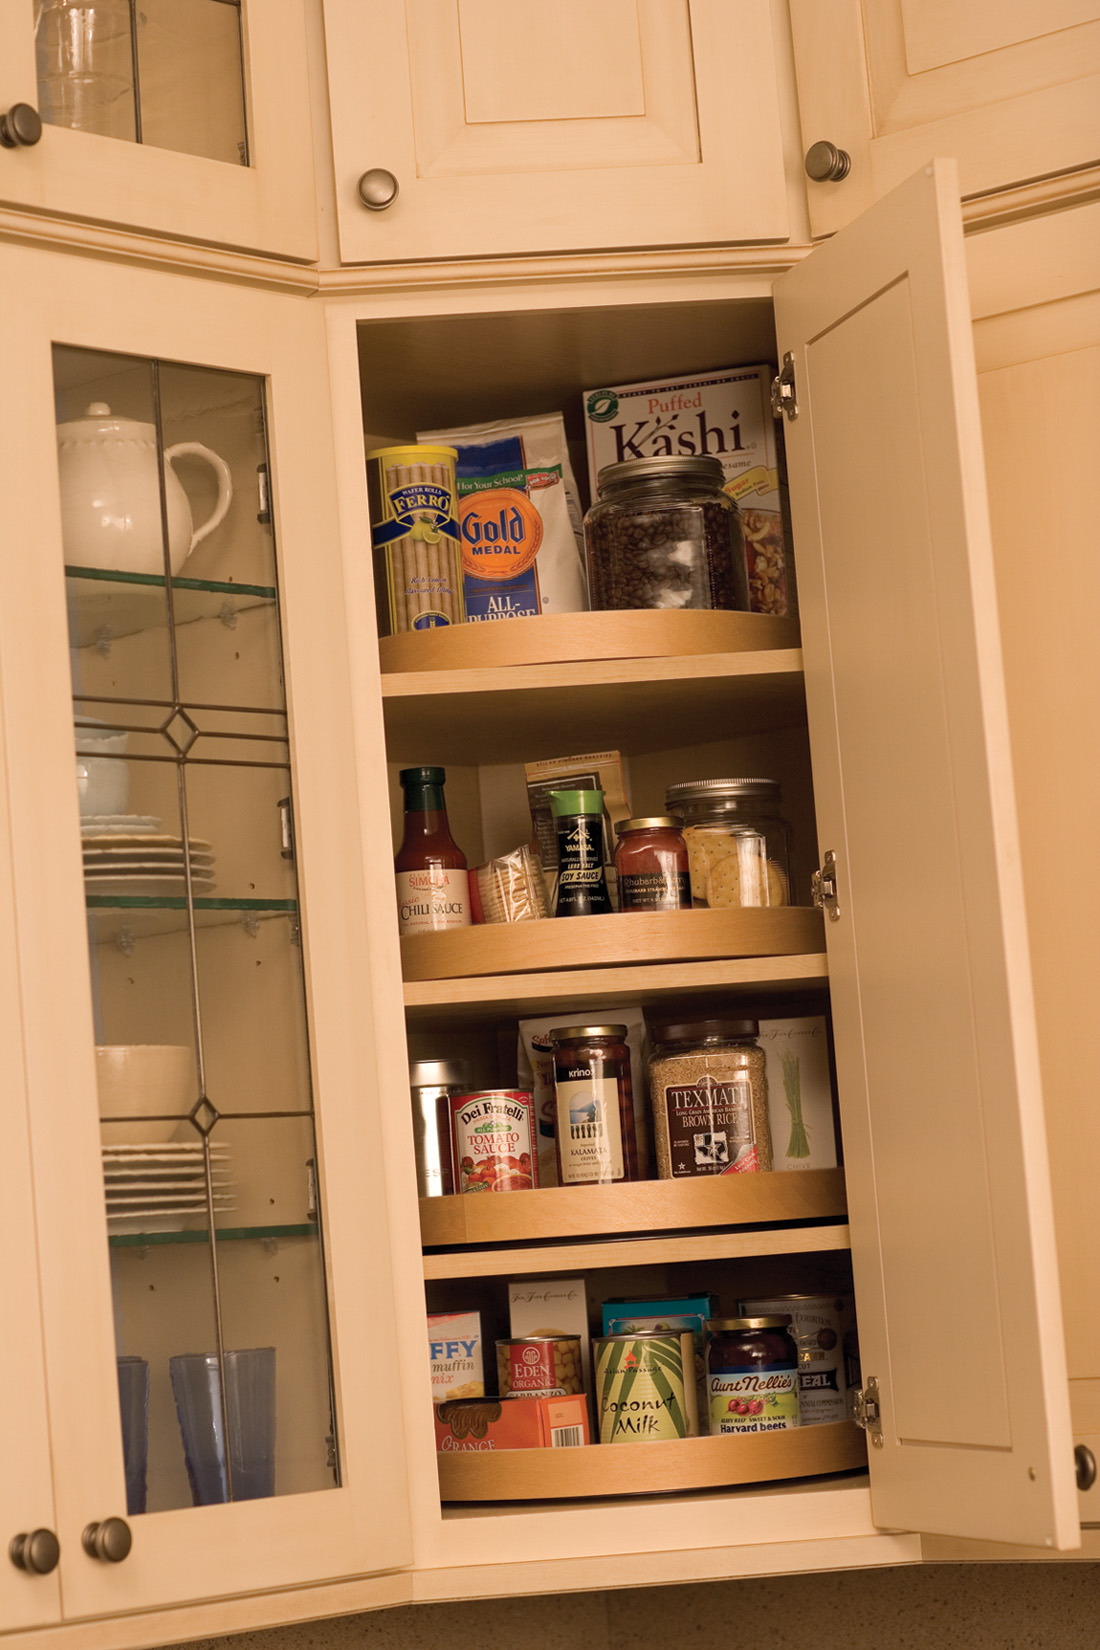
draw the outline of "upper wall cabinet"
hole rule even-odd
[[[686,244],[782,241],[788,232],[770,10],[766,0],[562,0],[514,0],[506,9],[489,0],[324,0],[341,256],[348,264]]]
[[[811,222],[815,235],[833,232],[928,160],[945,154],[958,159],[963,199],[1100,165],[1100,7],[1095,0],[1010,0],[961,6],[950,0],[841,0],[824,7],[815,0],[790,0],[803,139],[808,161]],[[830,176],[828,144],[843,154]]]
[[[5,0],[0,10],[0,204],[311,262],[318,253],[303,0],[140,0]]]

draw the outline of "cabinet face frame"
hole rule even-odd
[[[28,211],[146,231],[163,237],[211,243],[311,262],[319,256],[303,0],[242,0],[245,113],[251,163],[246,167],[43,123],[42,139],[32,148],[0,149],[0,202]],[[6,0],[0,11],[0,110],[20,101],[38,107],[32,0]]]
[[[341,505],[357,641],[354,648],[364,794],[375,794],[368,770],[385,759],[385,745],[376,701],[379,690],[369,558],[361,550],[369,539],[361,437],[352,424],[362,416],[359,371],[356,361],[356,320],[388,319],[493,313],[494,308],[560,310],[586,304],[610,306],[622,296],[609,281],[567,287],[549,282],[507,296],[473,291],[329,305],[331,363],[340,447]],[[487,1537],[507,1544],[518,1566],[579,1558],[592,1549],[624,1558],[654,1538],[641,1505],[617,1510],[613,1516],[597,1508],[509,1516],[507,1511],[468,1521],[441,1516],[434,1490],[434,1447],[428,1426],[428,1382],[421,1368],[406,1371],[407,1414],[418,1568],[436,1576],[473,1574]],[[1045,1359],[1029,1341],[1028,1363],[1043,1370],[1036,1399],[1044,1418],[1037,1424],[1042,1456],[1037,1458],[1047,1525],[1068,1546],[1077,1536],[1071,1481],[1072,1448],[1068,1423],[1049,1205],[1041,1131],[1031,1090],[1022,1135],[1035,1150],[1028,1191],[1036,1253],[1029,1262],[1047,1293],[1039,1304],[1033,1341],[1046,1340]],[[941,302],[951,315],[951,347],[963,351],[949,371],[961,375],[963,401],[974,390],[957,192],[941,180],[936,210],[920,219],[921,252],[944,287]],[[409,1357],[420,1336],[422,1273],[418,1257],[411,1132],[407,1119],[394,1114],[386,1119],[388,1164],[395,1221],[401,1228],[399,1298],[402,1344]],[[717,1497],[710,1501],[705,1536],[699,1515],[678,1507],[667,1508],[660,1545],[685,1551],[714,1540],[719,1529],[725,1542],[767,1540],[744,1507]],[[823,1531],[825,1518],[852,1516],[851,1490],[819,1490],[802,1504],[796,1491],[785,1492],[785,1515],[808,1536]],[[386,820],[381,820],[368,844],[369,871],[378,900],[392,904],[387,855],[393,851]],[[656,280],[631,294],[638,303],[690,300],[700,283]],[[890,1528],[918,1528],[917,1512],[931,1525],[937,1520],[918,1484],[909,1519],[892,1514],[901,1490],[878,1520]],[[386,1023],[394,1023],[402,1009],[395,935],[390,937],[393,976],[385,981],[382,1007]],[[981,541],[984,498],[980,465],[968,480],[967,525]],[[936,239],[947,200],[957,241],[945,276]],[[388,1052],[395,1084],[404,1076],[401,1047]],[[408,437],[409,431],[371,429],[371,440]],[[864,1160],[847,1172],[873,1180],[873,1171]],[[873,1223],[865,1219],[861,1241],[874,1247]],[[1017,1037],[1026,1066],[1027,1024]],[[747,299],[757,294],[748,279],[740,290]],[[721,293],[736,297],[739,288],[733,280]],[[828,697],[829,688],[819,679],[815,690]],[[1023,1530],[1031,1512],[1018,1509]],[[844,1536],[856,1537],[856,1525],[846,1525]],[[369,372],[369,337],[362,357]],[[940,351],[940,339],[921,347]],[[877,1464],[872,1460],[872,1505]],[[812,269],[817,252],[804,263]]]
[[[964,200],[1095,165],[1100,161],[1100,17],[1043,35],[1043,6],[1034,0],[1035,37],[1009,41],[1003,48],[981,40],[983,20],[996,30],[997,7],[941,7],[940,20],[977,25],[972,41],[959,37],[957,62],[924,63],[922,41],[915,42],[914,68],[907,69],[904,25],[907,0],[836,0],[824,7],[815,0],[789,0],[804,150],[824,139],[849,153],[852,169],[842,181],[806,182],[813,234],[831,234],[929,160],[941,155],[957,157]],[[1021,7],[1004,8],[1009,18],[1020,15]],[[1082,15],[1083,8],[1074,5],[1066,14]]]
[[[358,815],[348,755],[350,700],[339,619],[344,601],[336,543],[330,414],[321,313],[301,300],[13,246],[4,250],[6,289],[17,296],[0,321],[5,357],[21,389],[21,419],[3,446],[3,481],[14,511],[0,622],[19,957],[29,1086],[50,1429],[66,1617],[116,1613],[398,1568],[410,1560],[404,1449],[400,1429],[381,1423],[393,1396],[385,1350],[393,1341],[385,1201],[362,1194],[377,1178],[377,1088],[371,1032],[360,1008],[371,992],[370,927],[358,878]],[[83,1526],[125,1508],[99,1144],[79,833],[72,781],[72,731],[51,354],[52,342],[261,374],[267,381],[273,500],[279,543],[284,655],[294,774],[300,885],[343,1488],[262,1500],[134,1517],[134,1551],[122,1565],[96,1564],[80,1551]]]

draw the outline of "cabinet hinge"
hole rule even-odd
[[[837,866],[834,852],[830,850],[825,853],[822,867],[813,873],[811,881],[812,901],[815,907],[826,911],[831,922],[839,919],[841,913],[838,898]]]
[[[798,417],[798,406],[796,392],[794,358],[788,351],[784,356],[780,372],[773,380],[771,390],[771,401],[773,417],[778,420],[783,414],[792,422]]]
[[[881,1421],[881,1411],[879,1401],[879,1391],[876,1377],[870,1375],[865,1381],[863,1387],[855,1390],[853,1404],[853,1421],[867,1433],[873,1446],[881,1449],[884,1444]]]

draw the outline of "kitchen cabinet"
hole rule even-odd
[[[0,143],[0,204],[23,214],[116,226],[171,240],[194,241],[306,261],[316,259],[318,245],[303,0],[188,0],[182,5],[153,0],[137,9],[127,0],[5,0],[0,9],[0,114],[8,118],[7,141]]]
[[[810,0],[789,0],[804,148],[828,144],[847,155],[849,170],[842,176],[813,177],[807,186],[811,223],[816,236],[833,232],[923,164],[941,154],[958,158],[962,196],[970,200],[1033,184],[1050,199],[1094,189],[1100,149],[1100,14],[1094,0],[1015,0],[1010,4],[951,5],[948,0],[846,0],[824,7]]]
[[[508,297],[478,289],[331,306],[330,323],[352,606],[364,800],[379,797],[383,763],[444,762],[453,829],[473,860],[509,849],[527,828],[518,763],[569,749],[623,748],[642,812],[658,808],[667,780],[778,765],[804,856],[836,853],[840,916],[825,923],[863,1370],[877,1379],[882,1441],[869,1449],[870,1497],[850,1482],[789,1485],[779,1497],[747,1491],[661,1505],[659,1539],[648,1507],[484,1508],[473,1521],[438,1500],[422,1338],[424,1304],[467,1305],[483,1279],[592,1268],[617,1281],[614,1234],[584,1231],[578,1248],[524,1230],[518,1206],[495,1253],[429,1234],[419,1258],[410,1121],[400,1109],[385,1118],[396,1252],[417,1564],[445,1597],[514,1586],[576,1585],[597,1552],[604,1586],[637,1575],[638,1552],[675,1552],[662,1576],[684,1578],[704,1543],[716,1574],[735,1574],[790,1539],[831,1535],[895,1563],[899,1528],[1072,1548],[1079,1540],[1067,1387],[988,535],[961,231],[950,166],[924,172],[774,285],[775,342],[792,367],[799,411],[786,430],[802,616],[807,725],[781,680],[798,662],[775,653],[636,658],[595,641],[588,664],[523,662],[520,620],[500,647],[483,630],[463,660],[460,635],[425,638],[424,669],[410,670],[404,637],[373,651],[362,443],[349,431],[362,418],[368,446],[497,411],[579,406],[580,390],[667,370],[678,298],[690,304],[695,343],[679,370],[758,357],[773,295],[746,280],[632,283],[629,306],[614,281],[537,285]],[[445,1053],[462,1034],[487,1048],[498,1023],[528,1013],[723,994],[821,990],[824,956],[689,962],[667,951],[631,960],[593,950],[577,975],[542,962],[537,944],[526,970],[400,982],[402,957],[392,929],[375,1012],[388,1025],[405,1012],[414,1056]],[[820,1268],[848,1244],[833,1218],[793,1238],[780,1222],[731,1254],[701,1229],[697,1247],[663,1249],[659,1232],[637,1253],[640,1267],[792,1254],[796,1241]],[[391,905],[392,820],[368,820],[367,877],[378,906]],[[455,382],[407,375],[416,358],[460,363]],[[402,1087],[405,1049],[386,1049],[385,1084]],[[943,1404],[947,1390],[981,1395],[972,1404]],[[510,1554],[506,1567],[481,1559],[485,1547]]]
[[[411,1559],[401,1435],[379,1421],[393,1397],[386,1351],[393,1345],[384,1202],[361,1195],[376,1178],[378,1105],[372,1035],[359,1012],[373,966],[360,880],[327,392],[321,314],[296,300],[12,245],[5,250],[4,356],[20,384],[20,421],[7,427],[2,465],[17,553],[3,558],[2,654],[6,1013],[12,1074],[4,1157],[23,1268],[6,1300],[18,1362],[5,1370],[7,1534],[51,1528],[60,1543],[60,1567],[45,1576],[4,1565],[5,1627],[110,1615],[399,1567]],[[251,1349],[274,1348],[273,1440],[237,1448],[232,1359]],[[139,1056],[179,1051],[198,1068],[155,1102],[103,1087],[98,1048]],[[117,1353],[149,1364],[147,1499],[125,1478]],[[215,1381],[213,1420],[181,1436],[169,1359],[199,1352],[225,1356],[225,1418]],[[108,731],[113,745],[84,764],[124,770],[129,795],[90,813],[74,784],[74,756]],[[199,1468],[223,1419],[232,1444],[220,1485],[200,1487]],[[109,1563],[85,1550],[88,1526],[108,1522],[130,1552]],[[166,560],[156,479],[158,444],[165,454]],[[232,486],[226,516],[200,543],[203,522]],[[194,515],[191,525],[178,545],[173,531],[179,509]],[[253,1477],[274,1454],[274,1488]]]
[[[782,241],[789,236],[780,109],[768,0],[607,0],[595,7],[571,0],[547,7],[534,0],[516,0],[505,17],[491,0],[372,0],[369,5],[327,0],[324,9],[340,255],[345,263],[377,263],[700,244]]]

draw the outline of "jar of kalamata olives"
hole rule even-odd
[[[783,1430],[799,1426],[798,1350],[790,1332],[790,1315],[765,1316],[707,1320],[706,1362],[710,1434]]]
[[[692,902],[695,907],[775,906],[790,904],[790,826],[780,812],[781,787],[774,779],[753,777],[703,780],[674,784],[666,789],[666,808],[680,826],[688,851]]]
[[[594,610],[686,608],[749,611],[750,602],[741,518],[736,503],[723,491],[724,471],[716,457],[669,455],[628,460],[601,468],[597,477],[598,498],[586,515],[584,527],[591,605]]]

